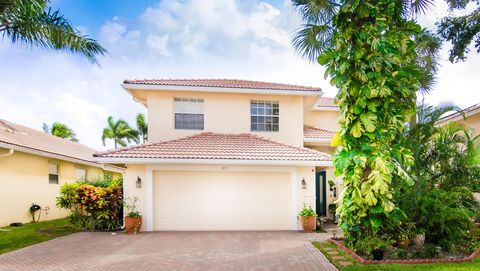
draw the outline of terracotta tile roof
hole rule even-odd
[[[84,145],[66,140],[28,127],[0,119],[0,143],[4,143],[24,149],[42,152],[47,154],[51,154],[80,160],[90,163],[96,163],[92,161],[92,156],[96,151]]]
[[[315,139],[323,139],[330,140],[333,136],[335,133],[335,132],[318,128],[309,126],[304,126],[304,138]]]
[[[189,87],[199,87],[222,88],[232,88],[255,89],[278,90],[305,91],[316,91],[321,92],[321,88],[317,87],[311,87],[287,84],[273,83],[267,82],[246,80],[226,79],[139,79],[141,80],[136,79],[132,80],[124,80],[124,84],[136,84],[151,85]]]
[[[254,135],[245,133],[241,134],[221,134],[206,132],[174,140],[155,143],[151,143],[98,153],[93,156],[107,158],[136,158],[169,159],[209,159],[252,160],[317,161],[331,161],[331,155],[303,147],[294,146],[270,140]]]
[[[438,122],[439,123],[447,122],[447,121],[460,117],[463,119],[463,115],[466,117],[470,116],[473,112],[474,111],[480,109],[480,103],[479,103],[466,108],[461,111],[463,112],[456,112],[448,115],[439,119]]]
[[[317,99],[315,104],[315,108],[322,109],[339,109],[339,106],[335,104],[334,99],[334,98],[325,97],[321,97]]]

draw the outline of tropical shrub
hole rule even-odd
[[[367,256],[371,255],[373,251],[378,249],[385,250],[389,248],[393,245],[394,241],[387,236],[384,236],[380,237],[367,237],[358,239],[355,243],[353,247],[355,251],[362,254]]]
[[[73,224],[85,227],[90,226],[92,230],[99,229],[111,230],[120,227],[122,223],[122,216],[123,198],[122,187],[118,185],[121,181],[121,179],[102,180],[72,183],[68,183],[62,186],[59,197],[57,197],[57,206],[61,208],[68,209],[72,212],[70,218]],[[99,186],[91,185],[93,184],[99,184]]]
[[[426,244],[424,248],[420,251],[418,256],[421,256],[418,258],[428,258],[426,259],[438,258],[440,255],[439,247],[433,244]]]
[[[409,255],[407,250],[405,249],[397,248],[394,252],[393,250],[392,256],[397,259],[404,259],[408,258]]]
[[[408,221],[415,223],[416,230],[425,233],[427,242],[440,246],[447,251],[454,251],[468,236],[472,222],[479,212],[479,205],[474,199],[472,191],[479,182],[480,178],[480,167],[478,139],[471,136],[471,131],[458,123],[451,123],[441,126],[437,126],[438,121],[443,114],[457,108],[453,107],[436,108],[426,105],[420,105],[418,109],[418,122],[408,126],[404,133],[398,135],[398,143],[411,149],[415,163],[407,171],[416,183],[412,186],[406,186],[394,181],[396,189],[393,200],[406,215]]]

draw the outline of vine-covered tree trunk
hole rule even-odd
[[[420,33],[421,28],[417,23],[402,16],[403,11],[402,1],[353,0],[344,2],[333,20],[333,48],[320,55],[319,63],[327,66],[326,76],[331,76],[331,83],[339,89],[337,101],[341,109],[340,124],[341,128],[334,138],[332,145],[341,145],[334,157],[335,173],[344,176],[344,187],[343,201],[340,207],[341,225],[347,241],[351,244],[360,238],[368,236],[377,236],[381,234],[382,225],[396,207],[392,201],[393,190],[390,184],[395,174],[410,182],[402,167],[412,165],[410,151],[394,142],[395,136],[411,118],[415,112],[416,92],[420,88],[419,80],[421,73],[415,64],[416,57],[414,35]]]

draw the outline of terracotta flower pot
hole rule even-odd
[[[307,217],[301,217],[301,222],[303,230],[307,233],[311,232],[315,229],[316,221],[316,217],[314,216],[311,216]]]
[[[128,235],[129,234],[135,234],[139,232],[142,222],[142,217],[140,216],[138,217],[125,217],[125,229]]]

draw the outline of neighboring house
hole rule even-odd
[[[29,209],[33,203],[38,204],[42,209],[40,213],[40,220],[63,218],[69,213],[56,207],[56,198],[59,194],[60,187],[65,183],[80,180],[90,180],[102,177],[104,172],[119,175],[123,173],[123,168],[112,166],[103,167],[99,163],[92,161],[92,156],[95,151],[83,145],[63,139],[17,124],[0,119],[0,183],[3,188],[0,191],[0,226],[4,226],[14,222],[20,222],[24,223],[33,221]]]
[[[334,180],[332,164],[330,141],[334,131],[338,129],[337,121],[339,112],[332,99],[322,97],[321,88],[251,81],[222,79],[218,80],[125,80],[122,87],[148,109],[148,136],[150,143],[95,154],[97,162],[125,165],[124,188],[125,197],[139,197],[137,206],[143,217],[142,230],[296,230],[301,228],[297,216],[304,203],[313,207],[319,215],[327,216],[327,205],[333,200],[337,185],[330,189],[327,180]]]
[[[476,104],[462,110],[462,112],[457,112],[453,113],[441,118],[438,122],[439,125],[445,124],[449,122],[454,121],[466,125],[472,129],[473,136],[476,136],[480,134],[480,104]]]

